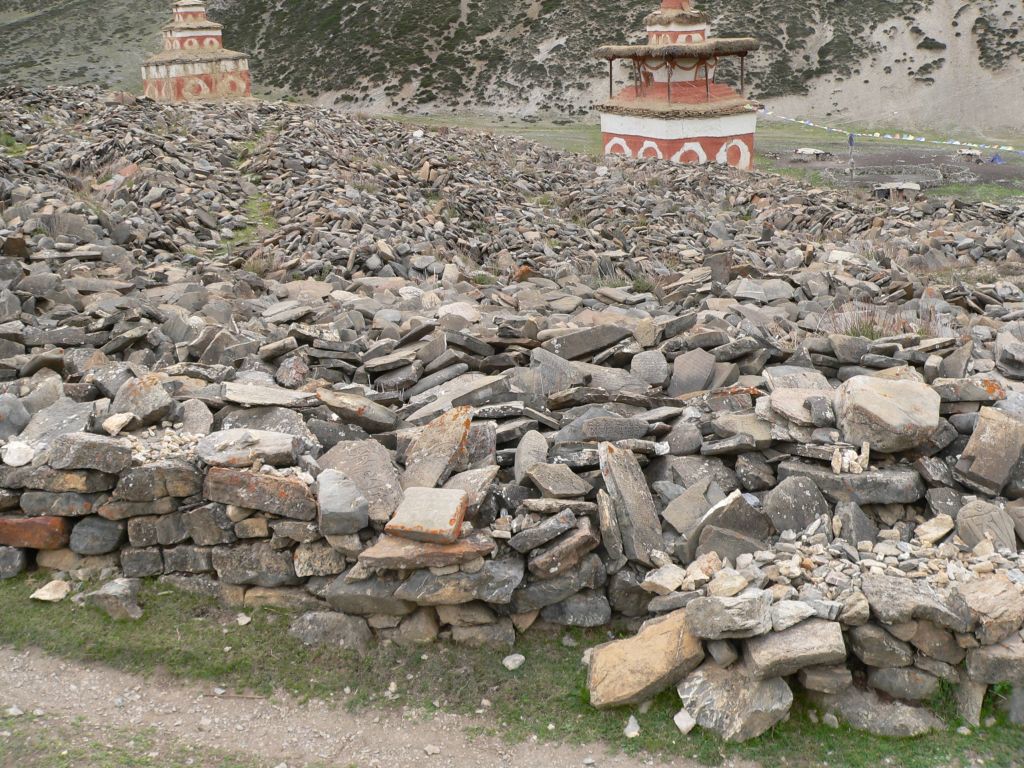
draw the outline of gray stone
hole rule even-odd
[[[611,619],[611,608],[607,598],[603,592],[591,590],[585,590],[571,596],[560,602],[544,607],[541,611],[541,618],[550,623],[564,626],[587,627],[598,627],[606,625]]]
[[[831,666],[805,667],[799,671],[798,678],[800,684],[805,690],[833,694],[840,693],[849,687],[852,683],[852,673],[843,663]]]
[[[259,541],[252,543],[240,543],[230,546],[220,546],[212,549],[212,564],[220,580],[228,584],[248,585],[262,587],[275,587],[299,584],[301,580],[296,576],[291,553],[286,550],[274,550],[268,542]]]
[[[954,478],[973,489],[992,496],[998,495],[1009,480],[1024,448],[1024,423],[1017,417],[991,407],[982,407],[979,412],[978,421],[970,438],[954,468]]]
[[[32,417],[18,398],[11,394],[5,393],[0,395],[0,439],[6,440],[18,435],[28,424]]]
[[[388,450],[375,439],[338,442],[336,446],[319,458],[318,462],[323,470],[338,470],[351,480],[367,499],[369,519],[382,525],[391,518],[403,497],[399,473]]]
[[[305,613],[293,620],[288,633],[307,646],[318,646],[339,647],[345,650],[349,650],[361,655],[367,651],[373,641],[373,635],[364,618],[329,611],[315,611]]]
[[[783,480],[766,495],[763,505],[764,512],[771,520],[777,532],[789,530],[800,532],[819,519],[820,515],[827,515],[831,509],[812,479],[794,476]]]
[[[119,554],[122,571],[126,578],[143,578],[161,575],[164,571],[163,555],[159,547],[136,548],[127,547],[121,549]]]
[[[599,455],[601,470],[615,513],[622,541],[624,554],[629,560],[651,566],[650,552],[663,547],[661,539],[662,530],[652,495],[634,454],[630,451],[620,449],[608,442],[599,445]]]
[[[850,687],[837,694],[811,693],[811,699],[821,707],[834,714],[854,728],[880,736],[897,737],[911,737],[945,729],[945,724],[926,708],[913,706],[897,701],[883,701],[875,692]]]
[[[999,643],[968,649],[965,667],[968,677],[975,682],[993,685],[1012,681],[1017,686],[1024,685],[1024,638],[1018,632]]]
[[[855,376],[845,381],[835,392],[836,419],[846,441],[859,447],[864,442],[869,443],[872,451],[883,453],[897,453],[925,443],[938,426],[940,397],[931,387],[921,382],[866,376]]]
[[[899,640],[879,626],[872,624],[867,624],[853,628],[849,632],[852,650],[866,665],[874,667],[902,667],[909,666],[913,661],[913,653],[911,647],[906,643]]]
[[[325,590],[323,597],[335,611],[363,616],[379,614],[398,616],[410,613],[416,608],[414,603],[396,598],[395,591],[403,583],[395,579],[374,577],[358,581],[349,581],[343,576],[339,576]]]
[[[329,469],[320,473],[317,478],[318,496],[318,523],[321,533],[328,536],[337,535],[355,534],[369,525],[369,503],[357,484],[341,471]]]
[[[142,615],[142,610],[137,603],[137,597],[140,587],[140,582],[136,579],[119,578],[106,583],[97,590],[82,594],[80,598],[82,603],[99,609],[103,611],[114,620],[138,620]]]
[[[727,741],[740,742],[756,738],[778,723],[786,716],[793,701],[792,693],[785,681],[779,678],[760,680],[749,677],[742,668],[731,667],[725,670],[712,661],[705,661],[703,665],[693,672],[678,685],[677,690],[684,708],[701,727],[714,732]]]
[[[840,502],[836,506],[832,522],[834,536],[846,541],[854,547],[859,543],[863,541],[875,543],[878,535],[878,527],[863,511],[857,503],[851,502]]]
[[[27,567],[27,555],[24,549],[0,545],[0,580],[13,578],[23,572]]]
[[[163,385],[162,378],[155,374],[149,374],[143,377],[130,379],[120,386],[109,409],[111,415],[124,413],[133,416],[129,427],[133,429],[158,423],[170,413],[173,402]]]
[[[991,539],[994,546],[1015,552],[1017,548],[1013,520],[1005,510],[994,504],[979,499],[963,505],[956,517],[956,533],[969,546],[973,547],[986,539]]]
[[[126,538],[126,524],[122,521],[112,521],[96,516],[87,516],[77,522],[71,532],[69,548],[77,554],[90,556],[105,554],[116,551]]]
[[[513,536],[508,542],[509,546],[521,553],[526,553],[548,542],[576,526],[577,520],[575,514],[570,510],[566,509],[553,516],[549,517],[532,527],[528,528]]]
[[[591,485],[579,477],[563,464],[552,464],[536,463],[526,472],[526,476],[547,498],[574,498],[586,496],[593,490]]]
[[[548,441],[538,432],[534,430],[528,432],[520,439],[515,452],[514,477],[517,484],[521,484],[526,477],[529,470],[536,464],[546,463],[548,452]]]
[[[714,369],[716,361],[714,356],[702,349],[693,349],[679,356],[673,361],[672,375],[667,392],[671,398],[704,390],[708,387],[714,374]]]
[[[690,630],[694,635],[703,639],[748,638],[764,634],[771,631],[771,595],[767,591],[751,590],[736,597],[703,597],[692,600],[687,606],[687,613]]]
[[[85,433],[72,433],[59,436],[52,440],[49,447],[49,465],[55,469],[70,470],[89,469],[117,475],[132,465],[132,453],[130,445],[125,441],[104,436]]]
[[[894,698],[910,701],[921,701],[929,698],[937,692],[939,687],[939,679],[921,670],[911,667],[899,668],[868,668],[868,685]]]
[[[837,622],[811,619],[787,629],[752,638],[746,642],[746,667],[750,675],[758,679],[790,676],[805,667],[842,663],[846,658],[846,650],[841,627]]]
[[[436,575],[428,570],[416,571],[395,590],[395,598],[429,606],[464,603],[479,600],[494,604],[508,604],[511,600],[513,591],[523,581],[524,563],[521,557],[507,557],[500,559],[486,561],[485,566],[475,573],[463,571],[446,575]]]
[[[918,501],[924,494],[925,488],[919,474],[911,468],[899,467],[868,470],[860,474],[834,474],[830,467],[797,460],[788,460],[779,464],[778,473],[780,481],[792,476],[810,478],[827,498],[834,502],[854,502],[860,505],[873,504],[912,503]]]
[[[261,430],[247,429],[230,429],[211,433],[200,440],[196,448],[197,456],[210,466],[248,468],[258,462],[272,466],[291,466],[296,463],[301,447],[299,439],[291,435]]]

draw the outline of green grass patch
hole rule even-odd
[[[926,190],[926,194],[931,197],[950,197],[969,202],[991,202],[996,203],[1020,199],[1024,199],[1024,189],[1012,187],[994,183],[980,183],[976,184],[948,184]]]
[[[27,150],[27,146],[17,141],[14,136],[0,129],[0,147],[7,156],[20,156],[25,154]]]
[[[131,729],[120,727],[105,729],[100,735],[81,721],[66,722],[47,717],[39,718],[25,715],[20,717],[0,717],[0,765],[22,768],[181,768],[262,768],[265,764],[246,756],[228,754],[224,751],[172,742],[152,728]]]
[[[644,713],[626,708],[601,712],[589,706],[582,650],[609,638],[606,632],[573,630],[558,634],[526,633],[515,649],[526,656],[526,664],[514,673],[501,666],[502,650],[465,648],[444,643],[412,649],[380,644],[363,659],[334,648],[307,649],[287,634],[289,615],[269,608],[252,611],[252,622],[242,628],[235,620],[236,611],[223,608],[210,599],[185,594],[151,581],[144,584],[140,598],[145,613],[139,622],[117,623],[95,610],[32,602],[27,597],[45,581],[39,576],[23,576],[0,584],[0,643],[19,649],[33,647],[76,661],[99,663],[144,676],[155,673],[269,696],[282,691],[300,699],[321,698],[357,711],[410,708],[427,716],[438,711],[472,715],[472,730],[516,742],[534,738],[545,742],[606,743],[625,752],[691,758],[712,766],[735,759],[752,760],[767,766],[822,766],[927,768],[970,764],[972,758],[1000,768],[1019,765],[1024,752],[1024,729],[1009,726],[991,700],[985,710],[997,718],[997,725],[963,737],[952,730],[915,739],[887,739],[815,723],[814,707],[798,698],[788,720],[757,739],[742,745],[728,744],[700,729],[683,737],[671,721],[680,704],[673,689],[659,694]],[[626,741],[621,732],[631,712],[636,713],[642,729],[639,738]]]

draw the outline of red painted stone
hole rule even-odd
[[[0,518],[0,545],[41,550],[53,550],[65,548],[69,543],[72,524],[71,519],[47,516],[28,518],[4,516]]]

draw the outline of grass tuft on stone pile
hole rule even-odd
[[[267,609],[248,611],[253,621],[245,627],[236,623],[237,610],[225,608],[208,598],[186,594],[152,581],[145,583],[139,599],[145,613],[139,622],[114,622],[96,610],[75,607],[69,602],[53,605],[31,601],[28,596],[47,580],[39,573],[0,583],[0,643],[17,649],[36,648],[71,660],[102,664],[136,674],[216,684],[238,691],[269,695],[286,693],[299,699],[320,698],[354,710],[407,708],[429,718],[434,710],[465,714],[472,732],[496,734],[513,742],[528,739],[574,743],[603,742],[628,752],[692,758],[711,766],[729,759],[753,760],[764,765],[928,768],[977,764],[1011,768],[1024,760],[1024,729],[1008,725],[991,693],[983,717],[996,717],[996,725],[959,735],[949,692],[932,704],[950,723],[950,730],[914,739],[888,739],[819,724],[812,707],[798,698],[787,721],[745,745],[728,744],[699,729],[684,738],[671,722],[680,705],[674,690],[662,692],[644,714],[631,707],[602,712],[590,707],[581,655],[586,648],[609,638],[606,632],[574,631],[561,635],[528,632],[515,647],[528,660],[517,672],[508,672],[501,664],[504,651],[440,644],[410,649],[379,645],[362,659],[340,649],[306,648],[287,634],[290,615]],[[642,735],[627,741],[621,733],[631,711],[637,715]]]

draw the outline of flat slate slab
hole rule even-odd
[[[426,487],[408,487],[405,492],[404,498],[392,518],[385,527],[386,532],[395,536],[417,541],[450,544],[458,539],[468,506],[468,494],[460,489],[441,489]]]
[[[474,531],[451,544],[441,544],[411,540],[390,535],[384,535],[373,545],[359,554],[358,561],[369,567],[387,569],[412,569],[449,566],[471,561],[489,554],[495,549],[495,542],[483,531]]]

